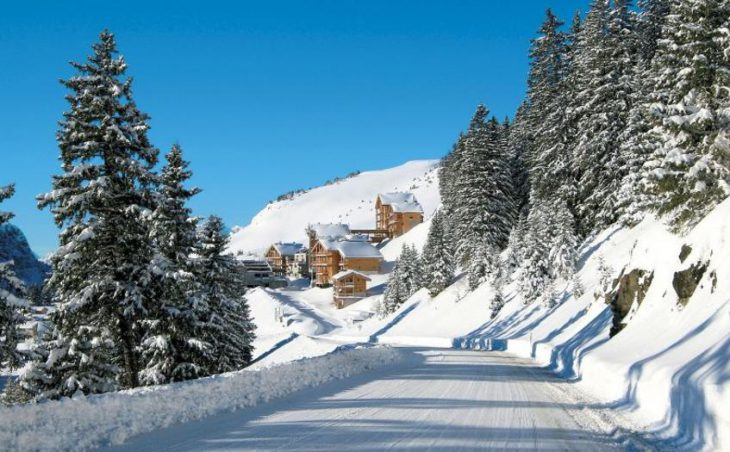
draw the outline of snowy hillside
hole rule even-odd
[[[270,244],[279,241],[294,241],[306,243],[305,229],[309,224],[322,223],[346,223],[352,228],[372,229],[375,225],[374,203],[378,193],[402,190],[412,192],[423,207],[426,217],[430,216],[439,204],[437,160],[422,160],[408,162],[398,167],[377,171],[369,171],[333,184],[320,187],[296,195],[291,199],[271,203],[255,216],[248,226],[233,228],[230,247],[231,251],[258,254],[262,253]]]

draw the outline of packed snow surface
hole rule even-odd
[[[527,360],[503,354],[449,350],[415,350],[410,359],[345,380],[329,383],[265,406],[215,416],[137,437],[118,449],[134,451],[159,449],[163,445],[166,450],[244,450],[331,451],[354,450],[362,451],[399,450],[624,450],[634,442],[633,438],[614,429],[603,421],[602,410],[590,408],[591,402],[567,383]]]

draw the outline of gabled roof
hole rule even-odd
[[[360,272],[353,270],[345,270],[335,274],[332,278],[332,280],[336,281],[341,279],[350,275],[355,275],[360,277],[366,280],[367,281],[371,281],[371,278]]]
[[[405,213],[423,213],[423,209],[413,194],[409,192],[392,192],[388,193],[382,193],[378,195],[378,197],[383,205],[390,205],[394,212]]]
[[[336,238],[343,237],[350,234],[350,229],[348,225],[344,224],[331,223],[329,224],[322,224],[318,223],[313,225],[309,225],[308,230],[313,231],[318,238]]]
[[[342,256],[346,258],[372,258],[383,259],[383,257],[379,250],[369,242],[365,241],[361,241],[322,239],[319,242],[328,250],[335,251],[339,251]]]
[[[293,242],[287,243],[277,242],[272,245],[277,251],[281,256],[293,256],[297,253],[303,250],[306,247],[302,244]]]

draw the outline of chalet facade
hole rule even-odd
[[[291,278],[295,279],[308,277],[309,267],[309,250],[305,248],[295,254],[293,258],[288,262],[287,269],[287,275]]]
[[[265,254],[265,257],[271,266],[273,273],[277,276],[283,276],[287,274],[290,263],[294,261],[296,254],[304,250],[305,249],[304,245],[297,243],[286,243],[278,242],[271,245]]]
[[[337,308],[341,309],[368,296],[367,291],[367,283],[372,280],[363,273],[352,270],[345,270],[336,274],[332,277],[333,287],[333,299]]]
[[[257,287],[262,287],[279,288],[286,287],[288,284],[286,279],[280,276],[275,275],[268,261],[262,260],[243,260],[238,262],[240,262],[243,273],[245,285],[250,288]]]
[[[386,230],[389,238],[398,237],[406,233],[419,224],[423,223],[423,209],[413,194],[405,192],[380,193],[376,199],[375,207],[376,215],[376,230]]]
[[[313,277],[313,284],[322,287],[332,284],[334,276],[345,270],[352,270],[364,273],[379,273],[383,259],[380,251],[367,241],[367,238],[349,236],[342,239],[321,239],[316,242],[311,251],[311,258],[310,265]]]

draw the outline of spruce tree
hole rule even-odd
[[[419,256],[415,246],[410,246],[405,243],[402,247],[401,254],[398,260],[402,282],[405,288],[405,292],[408,298],[421,288],[420,273],[421,273]]]
[[[728,2],[717,0],[670,0],[670,13],[662,30],[663,38],[660,42],[652,63],[652,89],[645,105],[650,115],[652,130],[645,139],[653,146],[654,152],[643,166],[641,181],[644,191],[650,199],[649,204],[663,214],[668,214],[675,225],[679,226],[697,221],[730,193],[730,160],[730,142],[728,128],[730,121],[730,64],[728,52],[727,24],[730,13]]]
[[[550,242],[549,263],[551,277],[555,279],[559,278],[570,279],[575,272],[575,268],[577,256],[578,241],[575,234],[574,219],[567,207],[562,201],[552,205],[549,213],[550,223],[552,226]]]
[[[147,324],[146,334],[142,342],[142,357],[144,368],[140,374],[141,384],[157,384],[200,377],[209,374],[206,364],[213,360],[211,346],[201,338],[203,326],[209,314],[207,302],[200,294],[201,288],[194,275],[194,261],[192,256],[196,245],[196,218],[191,217],[191,211],[186,205],[189,199],[201,191],[196,188],[186,188],[185,184],[192,176],[179,145],[174,145],[166,157],[167,164],[161,170],[160,183],[156,194],[156,207],[151,220],[151,234],[157,249],[156,263],[159,270],[157,280],[157,297],[148,309],[152,318]]]
[[[53,190],[39,198],[39,208],[50,207],[56,223],[60,228],[60,249],[51,257],[52,273],[49,283],[59,307],[53,316],[54,336],[47,344],[51,358],[45,365],[44,393],[54,396],[101,392],[119,387],[128,388],[138,386],[141,367],[138,346],[143,335],[150,302],[154,252],[146,221],[153,203],[150,189],[157,182],[151,168],[156,164],[158,152],[147,139],[148,116],[138,110],[132,97],[131,79],[125,78],[126,62],[117,53],[114,36],[104,30],[86,63],[70,63],[80,74],[62,82],[71,92],[67,97],[71,109],[64,114],[57,136],[63,173],[53,178]]]
[[[403,261],[397,260],[392,271],[389,276],[386,288],[383,297],[383,301],[384,311],[386,315],[395,312],[409,297],[407,285],[405,283],[403,275],[404,270]]]
[[[495,250],[483,242],[480,242],[475,246],[473,255],[470,264],[467,277],[470,290],[475,290],[480,284],[484,282],[489,275],[494,273],[497,266],[496,262],[497,258]]]
[[[18,368],[24,359],[23,354],[17,350],[17,346],[22,337],[18,329],[19,324],[23,321],[22,309],[28,305],[25,299],[26,290],[24,284],[15,274],[12,261],[7,262],[0,262],[0,363],[11,369]],[[14,185],[0,187],[0,203],[14,195]],[[0,227],[13,217],[13,213],[0,211]]]
[[[528,304],[541,297],[552,280],[551,275],[550,254],[550,230],[551,226],[548,212],[549,206],[545,204],[538,204],[533,206],[527,219],[527,229],[523,243],[522,265],[518,275],[518,287],[523,297],[524,303]]]
[[[450,284],[454,276],[454,260],[452,248],[445,238],[445,234],[442,215],[441,211],[437,211],[433,216],[422,258],[422,281],[432,297],[436,296]]]
[[[209,373],[219,373],[242,369],[250,363],[252,359],[255,327],[251,320],[248,304],[244,295],[245,287],[241,266],[232,255],[225,253],[229,238],[225,235],[223,222],[219,217],[211,216],[199,231],[198,243],[196,247],[197,260],[195,264],[195,273],[201,287],[200,297],[205,299],[210,313],[206,321],[200,338],[205,344],[210,344],[214,361],[209,363]]]

